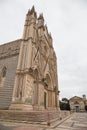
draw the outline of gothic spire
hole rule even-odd
[[[35,17],[37,17],[35,10],[34,4],[31,9],[31,10],[28,11],[28,15],[30,15],[34,14]]]
[[[31,12],[35,12],[35,8],[33,4],[31,11]]]

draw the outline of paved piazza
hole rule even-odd
[[[87,113],[76,113],[72,114],[69,118],[68,116],[67,118],[60,121],[56,121],[55,123],[51,124],[51,126],[43,125],[35,123],[31,124],[33,123],[29,124],[18,123],[4,122],[0,122],[0,130],[87,130]]]

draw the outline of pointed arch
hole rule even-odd
[[[47,72],[46,72],[44,76],[48,85],[48,88],[52,88],[53,87],[53,83],[51,75],[49,71]]]

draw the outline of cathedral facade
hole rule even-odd
[[[7,109],[28,110],[50,110],[59,109],[58,79],[57,72],[57,60],[55,52],[53,46],[51,34],[49,34],[47,27],[44,23],[44,18],[42,14],[37,18],[37,15],[33,6],[32,9],[28,11],[26,17],[22,39],[19,39],[15,41],[1,45],[0,46],[0,109]]]

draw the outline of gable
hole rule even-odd
[[[75,97],[70,98],[70,102],[72,100],[82,100],[82,98],[77,96],[73,96]]]

